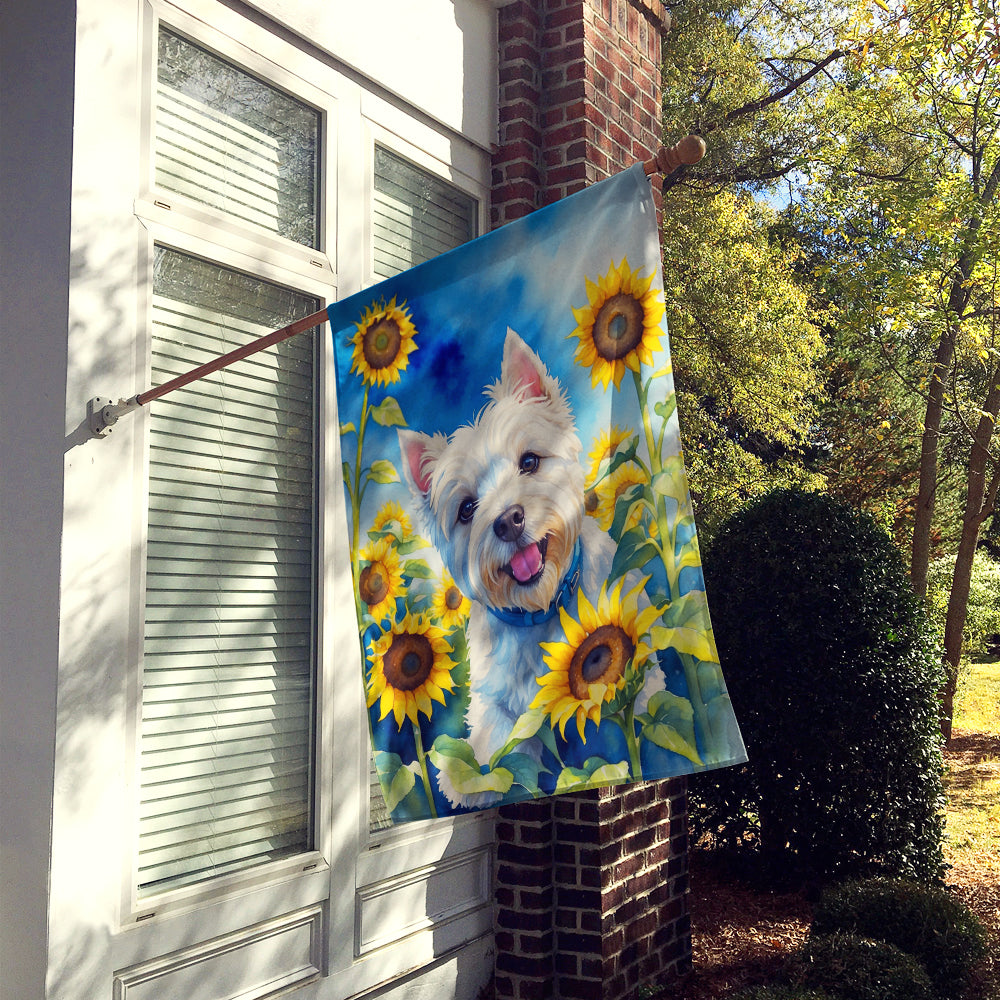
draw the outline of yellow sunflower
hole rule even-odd
[[[360,552],[360,560],[364,564],[360,571],[358,581],[358,592],[369,613],[376,622],[380,621],[394,610],[396,599],[404,593],[404,587],[398,552],[392,544],[392,539],[385,537],[377,540]]]
[[[419,711],[431,718],[434,701],[445,705],[444,691],[453,692],[451,651],[442,629],[423,616],[407,614],[401,622],[396,623],[375,641],[372,652],[372,667],[367,694],[367,704],[370,709],[377,700],[380,704],[380,721],[392,713],[400,730],[405,716],[417,726]]]
[[[659,615],[659,609],[651,606],[639,613],[638,599],[645,580],[622,598],[623,580],[608,595],[606,583],[602,586],[596,610],[581,590],[578,595],[578,622],[560,606],[560,621],[568,642],[540,643],[549,672],[538,679],[541,689],[531,702],[531,709],[541,709],[549,716],[552,727],[558,726],[564,739],[566,723],[575,716],[579,736],[585,743],[584,730],[588,718],[600,726],[602,704],[609,702],[651,655],[652,649],[646,642],[646,632]]]
[[[640,466],[632,462],[625,462],[588,492],[585,498],[585,508],[598,522],[603,531],[608,531],[612,525],[618,500],[633,486],[639,484],[645,485],[649,482],[648,477]],[[641,508],[634,508],[622,530],[626,530],[638,524],[641,517]]]
[[[450,629],[463,625],[468,617],[471,607],[469,599],[464,596],[457,586],[449,573],[445,570],[442,574],[440,585],[435,591],[432,604],[433,615],[445,628]]]
[[[386,501],[380,509],[373,522],[372,531],[378,532],[390,529],[398,529],[400,539],[407,539],[412,532],[412,522],[400,504],[394,501]]]
[[[601,382],[606,389],[612,379],[617,390],[626,368],[638,373],[642,364],[650,364],[654,352],[660,349],[661,324],[665,310],[659,290],[652,287],[653,274],[643,278],[638,271],[632,271],[626,257],[618,267],[614,266],[595,284],[585,277],[588,304],[580,309],[572,309],[578,326],[570,335],[580,339],[574,360],[582,366],[591,368],[592,387]]]
[[[608,431],[601,431],[594,441],[593,447],[588,454],[590,465],[586,482],[593,483],[601,473],[602,463],[609,462],[620,446],[634,436],[634,432],[629,429],[624,430],[615,425]]]
[[[351,372],[358,372],[368,384],[385,385],[399,381],[400,374],[408,365],[408,355],[418,348],[415,342],[416,331],[405,303],[398,306],[394,296],[387,305],[384,301],[370,305],[366,310],[360,322],[356,323],[356,331],[350,342],[353,346]]]

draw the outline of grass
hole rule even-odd
[[[1000,705],[1000,660],[974,663],[962,672],[956,698],[955,726],[965,730],[1000,736],[1000,715],[997,710]]]
[[[993,953],[984,965],[978,995],[983,1000],[1000,1000],[1000,959],[996,953],[1000,942],[1000,710],[1000,662],[974,663],[962,673],[957,694],[952,738],[946,750],[948,769],[946,784],[947,799],[945,857],[951,867],[946,878],[947,883],[979,917],[987,927],[992,939]]]
[[[947,783],[947,853],[949,862],[955,867],[971,861],[981,863],[991,861],[1000,875],[1000,710],[1000,662],[974,664],[963,674],[956,701],[953,737],[948,749],[950,765]]]

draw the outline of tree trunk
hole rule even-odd
[[[982,523],[993,511],[1000,476],[996,464],[990,457],[989,448],[1000,403],[1000,386],[994,374],[984,405],[984,410],[974,435],[969,461],[966,499],[961,534],[949,598],[944,637],[944,660],[946,679],[941,695],[941,728],[945,740],[951,739],[954,704],[974,559]],[[991,480],[987,483],[987,474],[991,463],[995,466]]]
[[[915,591],[922,597],[926,596],[927,577],[930,555],[930,544],[937,480],[937,459],[940,428],[944,399],[944,379],[953,361],[957,332],[970,298],[969,281],[972,272],[974,250],[986,210],[992,205],[1000,187],[1000,158],[994,164],[986,184],[979,191],[977,182],[977,206],[966,226],[962,251],[950,289],[946,313],[947,328],[935,354],[930,381],[921,447],[919,485],[912,540],[910,578]],[[976,165],[982,160],[974,158]],[[978,166],[975,171],[978,178]]]
[[[919,481],[912,540],[910,573],[911,583],[916,593],[922,598],[926,596],[927,579],[930,557],[930,545],[937,481],[937,462],[939,435],[944,403],[944,378],[953,361],[956,334],[954,326],[950,323],[936,350],[931,375],[922,434],[919,473]]]

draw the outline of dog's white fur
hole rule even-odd
[[[487,607],[543,611],[550,606],[570,568],[576,539],[582,541],[580,587],[593,602],[607,579],[615,553],[614,543],[584,511],[584,475],[579,459],[581,449],[569,403],[557,379],[551,376],[539,358],[513,330],[507,330],[499,381],[486,389],[490,401],[471,424],[459,427],[451,435],[398,431],[405,477],[426,530],[460,589],[472,602],[468,631],[471,671],[468,739],[481,765],[506,742],[517,719],[526,711],[539,689],[534,680],[546,671],[538,643],[565,639],[558,614],[535,626],[509,625],[487,611]],[[453,805],[488,805],[500,798],[492,793],[467,797],[456,792],[442,772],[439,785]],[[540,760],[542,743],[536,737],[517,747]],[[659,670],[650,677],[641,702],[663,684]],[[575,593],[566,610],[576,612]]]

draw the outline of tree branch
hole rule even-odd
[[[809,71],[794,79],[786,86],[775,92],[727,112],[720,122],[702,128],[701,133],[706,134],[733,121],[738,118],[757,113],[770,105],[780,101],[821,72],[834,62],[847,55],[847,50],[835,49],[819,62],[814,65]]]

